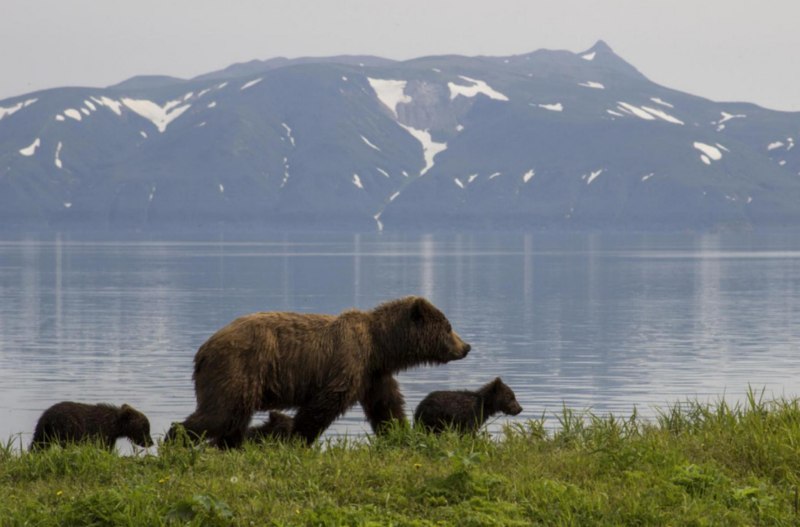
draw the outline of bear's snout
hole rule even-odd
[[[462,359],[467,356],[471,348],[470,344],[464,342],[456,332],[452,332],[451,348],[451,352],[454,358],[449,360],[455,360]]]
[[[514,416],[520,414],[523,409],[519,403],[515,401],[514,401],[510,408],[509,414]]]

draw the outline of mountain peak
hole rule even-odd
[[[605,53],[609,53],[614,54],[612,49],[604,40],[600,39],[590,48],[584,53],[596,52]]]
[[[628,76],[646,78],[631,64],[615,53],[609,45],[604,40],[600,39],[591,47],[587,50],[577,53],[578,56],[588,61],[592,61],[606,69]]]

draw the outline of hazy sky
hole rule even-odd
[[[600,38],[652,80],[663,85],[720,101],[749,101],[774,109],[800,111],[800,29],[800,0],[525,0],[397,0],[230,0],[223,2],[204,0],[3,0],[0,10],[0,99],[44,88],[63,86],[106,86],[139,74],[163,74],[186,78],[252,59],[365,53],[399,60],[436,54],[507,55],[526,53],[542,48],[582,51]]]

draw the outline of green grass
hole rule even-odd
[[[203,447],[162,446],[158,455],[120,456],[89,446],[58,448],[35,454],[21,453],[13,440],[0,447],[0,525],[72,526],[78,525],[538,525],[800,525],[798,490],[800,483],[800,405],[797,400],[764,401],[758,393],[751,392],[745,404],[684,402],[662,410],[654,421],[642,422],[635,413],[625,418],[578,413],[565,408],[560,414],[507,427],[501,437],[432,436],[397,426],[384,437],[328,441],[311,449],[297,444],[268,443],[225,452]]]

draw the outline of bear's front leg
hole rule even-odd
[[[370,379],[360,403],[374,433],[379,434],[383,433],[389,423],[393,420],[398,420],[403,424],[407,424],[405,413],[405,402],[397,381],[390,373],[375,375]]]

